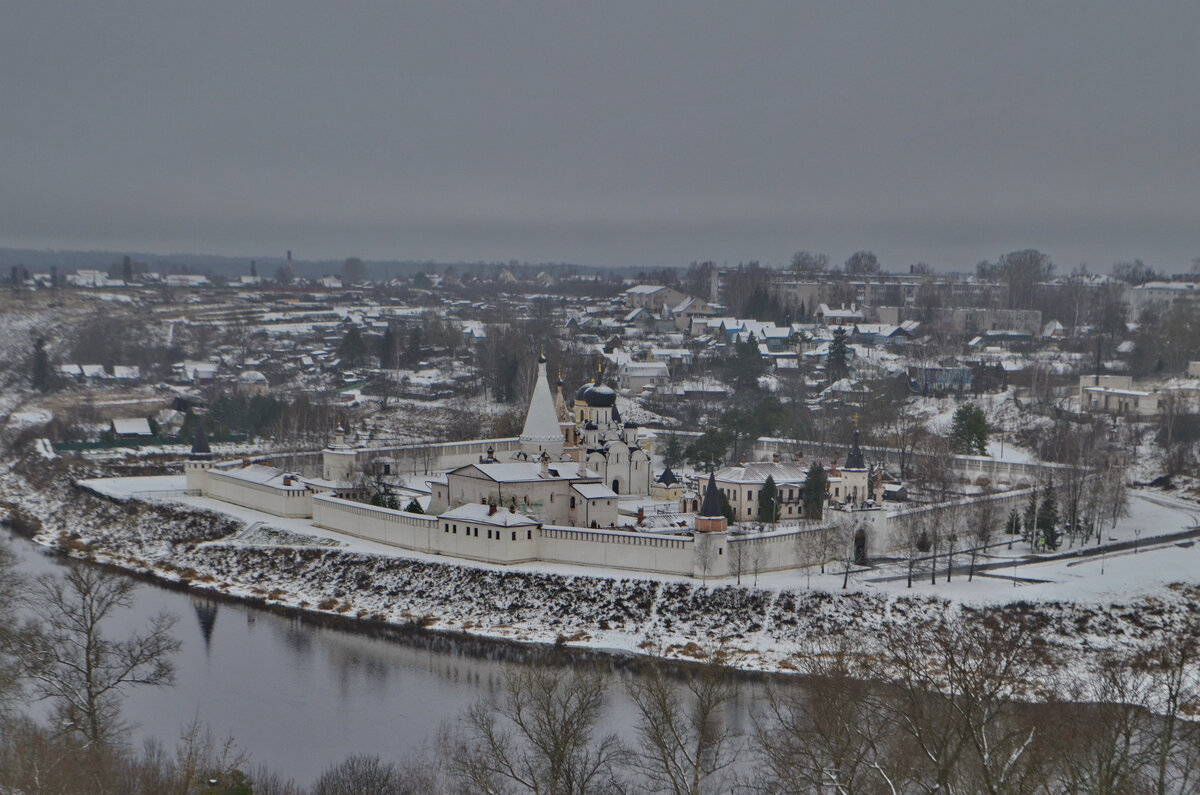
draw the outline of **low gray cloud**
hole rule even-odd
[[[1172,271],[1200,255],[1200,160],[1194,142],[1200,129],[1198,7],[1091,2],[1044,5],[929,3],[647,4],[233,3],[159,4],[118,1],[97,4],[9,3],[0,30],[0,157],[0,239],[7,246],[84,247],[258,255],[292,249],[302,256],[461,260],[506,259],[662,266],[698,259],[783,261],[798,247],[829,252],[838,261],[857,248],[873,248],[888,268],[925,260],[941,268],[964,268],[1012,249],[1036,245],[1066,269],[1083,261],[1098,269],[1135,256]]]

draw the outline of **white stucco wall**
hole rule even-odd
[[[295,487],[278,487],[252,482],[229,475],[216,469],[206,471],[204,495],[234,504],[288,518],[307,518],[313,516],[311,493],[297,481]]]

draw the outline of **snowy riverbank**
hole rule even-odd
[[[108,482],[108,497],[68,484],[65,473],[40,488],[22,488],[12,471],[0,479],[7,500],[35,525],[37,542],[169,581],[252,600],[360,619],[470,633],[478,637],[695,658],[718,646],[735,649],[741,668],[770,671],[791,670],[792,660],[814,640],[853,634],[868,644],[884,624],[1033,609],[1049,618],[1052,643],[1082,653],[1141,644],[1177,627],[1200,591],[1200,550],[1194,545],[1151,545],[1136,556],[1136,567],[1120,564],[1134,556],[1109,557],[1105,580],[1083,576],[1068,560],[1046,565],[1060,580],[1014,584],[993,577],[931,586],[927,579],[910,592],[903,582],[870,582],[864,573],[841,590],[842,574],[806,574],[760,576],[759,587],[557,567],[490,567],[404,553],[367,542],[336,536],[302,521],[280,519],[178,493],[178,482],[149,479]]]

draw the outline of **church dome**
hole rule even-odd
[[[611,388],[602,384],[591,385],[585,394],[583,399],[589,407],[598,408],[612,407],[615,403],[616,397],[616,392]]]

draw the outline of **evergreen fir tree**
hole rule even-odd
[[[1058,548],[1061,537],[1059,526],[1058,506],[1052,480],[1050,480],[1044,491],[1037,519],[1037,529],[1046,549],[1051,551]]]
[[[779,508],[778,499],[778,489],[771,475],[767,479],[758,496],[758,509],[759,517],[766,522],[773,523],[777,521]]]
[[[826,499],[828,484],[828,477],[819,462],[814,461],[807,472],[802,494],[805,519],[820,520],[822,516],[824,503]]]
[[[346,332],[338,349],[338,355],[345,367],[358,367],[366,353],[366,347],[361,334],[357,326],[351,326]]]
[[[676,434],[671,434],[667,437],[662,454],[664,466],[669,469],[673,469],[679,466],[684,461],[685,453],[685,446],[680,437]]]
[[[848,376],[849,372],[849,357],[847,343],[847,334],[844,328],[838,326],[833,334],[826,360],[826,372],[829,382],[832,383]]]
[[[720,505],[722,514],[726,519],[728,524],[733,524],[737,520],[733,509],[727,497],[722,490],[720,493]]]
[[[953,416],[950,434],[952,444],[956,452],[982,455],[986,453],[987,441],[989,429],[986,417],[981,409],[973,403],[965,403],[956,410]]]
[[[44,338],[38,337],[35,341],[30,374],[32,387],[40,391],[49,391],[52,386],[52,381],[49,358],[44,346],[45,342]]]

